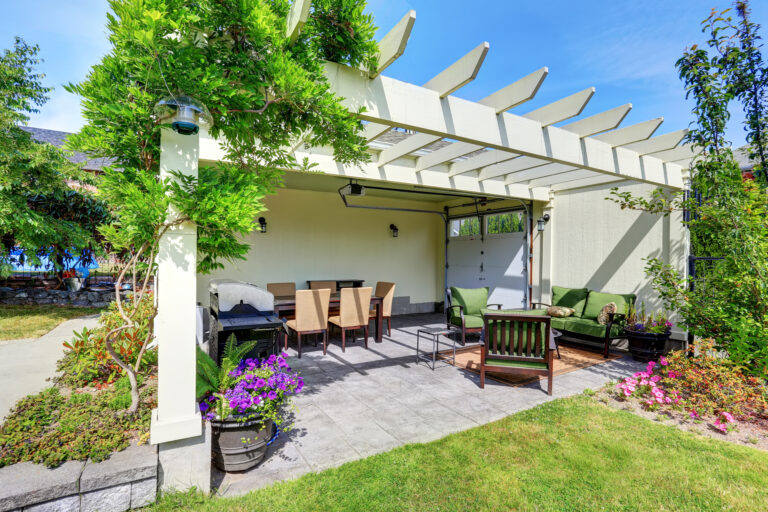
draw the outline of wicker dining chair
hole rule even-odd
[[[382,317],[387,323],[387,336],[391,336],[391,326],[392,306],[396,283],[384,282],[377,282],[374,296],[378,297],[382,297],[382,302],[380,306],[382,309]],[[371,320],[376,319],[376,310],[372,309],[369,315]]]
[[[332,293],[337,293],[337,285],[336,281],[310,281],[310,289],[330,289]]]
[[[267,283],[267,290],[271,293],[276,297],[291,297],[295,296],[296,292],[296,284],[293,282],[285,282],[281,283]]]
[[[346,340],[346,330],[353,330],[353,342],[354,340],[354,331],[358,329],[363,329],[365,336],[365,347],[368,348],[369,320],[369,315],[372,292],[372,287],[364,287],[362,288],[343,288],[340,293],[340,311],[338,316],[329,316],[329,327],[335,326],[341,328],[342,351],[345,352]]]
[[[318,290],[296,290],[296,318],[285,322],[284,346],[287,350],[289,331],[294,331],[297,337],[298,349],[298,356],[300,359],[302,352],[302,336],[310,334],[323,334],[323,353],[327,354],[328,330],[328,314],[331,291],[326,289]]]

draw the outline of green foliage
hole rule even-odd
[[[11,249],[23,248],[25,263],[40,264],[41,256],[47,256],[58,271],[66,265],[66,253],[72,249],[84,250],[87,257],[97,246],[96,225],[108,221],[109,217],[104,205],[84,189],[73,190],[66,180],[75,180],[89,184],[92,180],[67,160],[65,153],[52,145],[39,143],[33,140],[30,134],[19,127],[46,102],[50,89],[41,85],[43,75],[34,72],[39,63],[37,46],[30,46],[17,37],[13,49],[4,51],[0,58],[0,276],[8,275],[12,260]]]
[[[695,46],[687,50],[677,64],[688,97],[693,99],[695,122],[688,135],[688,141],[703,151],[691,169],[691,189],[697,193],[687,197],[659,189],[647,199],[613,189],[610,199],[627,208],[668,215],[672,211],[684,209],[689,213],[688,225],[693,255],[723,258],[698,266],[696,279],[685,276],[659,259],[649,259],[646,270],[667,308],[678,312],[688,330],[698,337],[713,337],[718,348],[727,351],[729,358],[747,372],[764,376],[768,375],[768,201],[764,161],[768,146],[768,103],[766,99],[768,68],[762,57],[757,33],[760,27],[749,20],[749,9],[746,2],[736,2],[738,22],[727,16],[728,11],[714,12],[703,22],[703,31],[708,34],[708,49]],[[744,179],[725,136],[732,101],[740,102],[746,114],[745,128],[752,155],[757,159],[756,180]]]
[[[507,213],[488,215],[486,216],[487,230],[487,234],[495,234],[521,232],[525,232],[525,215],[522,213]]]
[[[109,354],[106,347],[106,337],[108,332],[123,322],[115,304],[111,303],[107,311],[102,314],[97,328],[93,329],[84,328],[80,333],[75,332],[72,340],[64,343],[65,351],[64,357],[57,363],[60,374],[57,381],[72,387],[79,387],[92,384],[101,385],[115,381],[124,371]],[[157,350],[146,350],[142,352],[142,348],[150,335],[150,323],[155,314],[153,296],[148,293],[135,306],[132,300],[125,303],[125,310],[130,315],[136,307],[137,311],[133,318],[135,325],[131,328],[120,331],[113,342],[113,347],[125,362],[139,371],[151,373],[157,364]]]
[[[125,408],[131,401],[127,378],[122,378],[113,388],[100,391],[89,390],[75,391],[67,395],[57,387],[49,388],[36,395],[31,395],[19,401],[0,427],[0,467],[25,461],[30,461],[55,467],[68,460],[90,460],[97,462],[104,460],[112,453],[127,448],[132,439],[147,437],[150,421],[150,409],[155,401],[153,388],[145,387],[142,392],[142,400],[146,405],[138,415],[125,415]]]
[[[230,375],[238,366],[243,357],[257,345],[258,340],[248,340],[239,345],[233,333],[226,342],[220,366],[205,352],[198,345],[197,350],[197,384],[196,391],[198,400],[202,398],[209,393],[222,393],[233,386],[236,379]]]

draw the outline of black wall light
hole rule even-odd
[[[267,223],[265,218],[261,216],[258,220],[259,225],[261,234],[262,233],[266,233],[267,231]]]
[[[545,226],[548,222],[550,220],[550,216],[549,214],[545,214],[537,220],[537,227],[539,232],[541,232],[545,230]]]
[[[392,224],[390,224],[389,228],[392,232],[392,236],[394,237],[398,237],[399,231],[396,225]]]

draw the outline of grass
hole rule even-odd
[[[0,341],[28,338],[36,338],[48,332],[63,322],[70,319],[102,312],[100,308],[77,307],[46,305],[29,306],[13,305],[4,305],[0,310]]]
[[[209,499],[193,493],[165,496],[149,510],[248,511],[256,510],[305,511],[497,511],[520,510],[552,511],[727,510],[765,510],[768,506],[768,453],[703,437],[649,421],[625,411],[614,410],[585,395],[551,402],[504,419],[429,443],[409,445],[317,474],[306,475],[297,480],[283,482],[238,498]]]

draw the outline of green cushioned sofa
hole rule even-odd
[[[568,307],[576,310],[572,316],[562,318],[558,317],[551,317],[551,327],[560,331],[569,336],[574,336],[592,341],[602,341],[604,345],[604,357],[608,357],[609,349],[612,340],[623,338],[624,321],[631,305],[636,302],[636,294],[617,294],[594,291],[584,288],[569,288],[552,286],[552,304],[538,303],[531,303],[531,309],[544,313],[547,307],[551,305]],[[618,312],[610,315],[606,325],[598,324],[597,317],[603,307],[610,302],[616,303]]]

